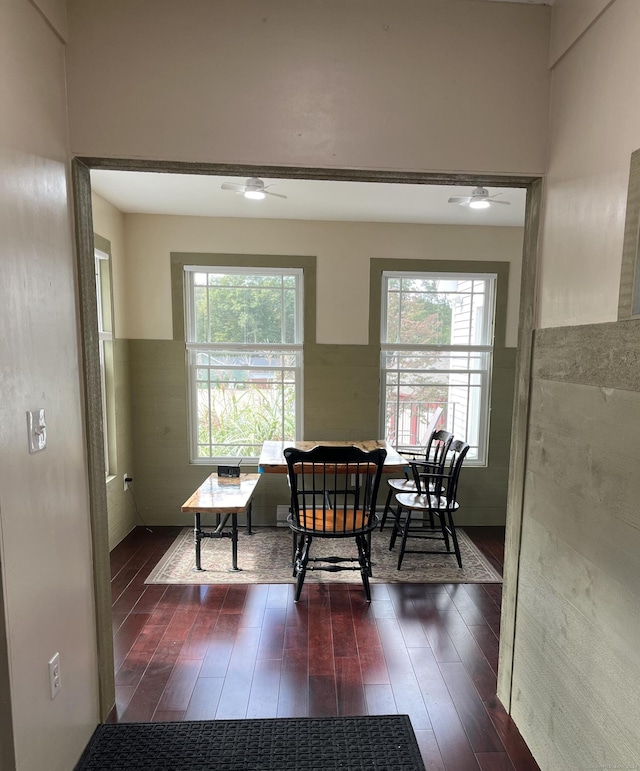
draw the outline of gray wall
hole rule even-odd
[[[111,549],[118,543],[137,525],[141,524],[141,520],[136,515],[134,498],[137,494],[135,486],[136,473],[133,455],[131,402],[131,374],[130,369],[131,357],[129,340],[116,338],[113,342],[114,358],[113,366],[114,384],[114,396],[113,425],[115,429],[114,466],[110,469],[113,475],[106,484],[109,527],[109,545]],[[126,473],[135,480],[129,491],[125,491],[123,480]]]

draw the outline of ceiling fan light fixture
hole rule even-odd
[[[491,203],[487,200],[481,199],[476,200],[471,200],[468,204],[470,208],[479,209],[483,209],[490,208]]]
[[[274,186],[272,185],[265,185],[262,179],[255,177],[251,177],[243,184],[232,182],[222,182],[221,189],[232,191],[242,196],[247,199],[258,200],[263,200],[267,195],[287,199],[286,195],[270,191],[265,188]]]

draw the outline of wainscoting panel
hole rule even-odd
[[[540,331],[535,334],[530,420],[514,655],[512,715],[542,769],[582,769],[594,767],[636,767],[640,762],[640,698],[637,687],[640,676],[637,644],[640,634],[640,584],[637,579],[640,537],[640,326],[636,321]]]

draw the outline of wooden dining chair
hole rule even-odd
[[[441,471],[444,466],[449,448],[454,438],[453,434],[445,430],[433,431],[426,443],[424,454],[416,454],[402,453],[410,462],[419,461],[428,466],[435,472]],[[381,518],[380,530],[383,531],[394,497],[397,493],[409,493],[416,492],[416,484],[412,474],[407,473],[404,477],[387,479],[388,493]],[[431,520],[432,528],[435,522]]]
[[[419,446],[398,446],[398,451],[405,457],[417,460],[426,459],[424,456],[428,452],[428,448],[444,410],[443,407],[438,406],[434,410],[424,431],[421,437]]]
[[[365,451],[353,446],[318,446],[307,451],[290,448],[284,449],[291,497],[290,513],[287,520],[294,537],[294,555],[293,576],[297,579],[295,601],[299,600],[307,570],[339,571],[352,570],[360,572],[366,599],[371,600],[369,580],[371,575],[370,534],[377,527],[378,521],[375,512],[377,496],[386,452],[385,448]],[[323,548],[329,550],[328,543],[333,539],[347,539],[354,538],[357,552],[353,557],[323,556],[310,557],[312,545],[317,538],[326,541]]]
[[[464,460],[469,450],[469,444],[458,439],[449,445],[449,460],[445,467],[435,472],[430,464],[416,461],[411,462],[416,490],[412,492],[399,492],[395,497],[397,507],[389,546],[390,550],[394,548],[397,538],[401,537],[401,543],[397,567],[399,571],[405,554],[429,554],[446,553],[455,554],[458,565],[462,569],[462,562],[453,514],[458,510],[457,493],[459,478]],[[444,542],[444,549],[407,549],[408,538],[427,540],[440,540]],[[419,523],[411,520],[414,513],[429,514],[430,526],[425,528],[423,521]],[[439,527],[433,527],[437,518]]]

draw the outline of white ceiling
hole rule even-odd
[[[123,212],[216,217],[261,218],[403,223],[506,226],[523,226],[526,190],[519,188],[488,188],[491,195],[500,193],[500,200],[510,201],[510,206],[498,205],[482,210],[476,210],[446,202],[451,195],[470,195],[473,186],[458,187],[433,185],[263,178],[266,185],[274,185],[270,190],[287,196],[286,200],[270,196],[258,201],[248,200],[241,195],[220,189],[223,182],[245,183],[246,178],[164,173],[91,170],[92,189]]]

